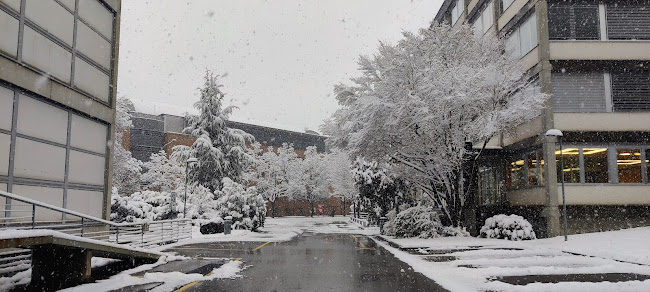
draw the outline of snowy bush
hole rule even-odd
[[[395,236],[396,232],[395,220],[397,216],[397,212],[394,210],[392,210],[388,212],[386,216],[388,220],[387,221],[384,225],[383,230],[383,234],[393,236]]]
[[[187,205],[184,204],[185,196],[185,192],[184,187],[179,187],[177,190],[179,197],[178,203],[176,209],[179,214],[179,217],[195,219],[212,219],[218,216],[215,196],[208,188],[200,184],[194,184],[189,186],[188,185],[187,196]],[[187,209],[187,216],[182,215],[186,207]]]
[[[521,216],[515,215],[508,215],[500,214],[486,219],[484,226],[480,229],[480,236],[484,238],[489,238],[506,239],[515,241],[522,240],[529,240],[536,239],[536,236],[531,224]]]
[[[216,203],[216,207],[221,218],[228,216],[233,216],[233,229],[245,229],[255,231],[260,227],[263,227],[266,214],[266,207],[265,200],[259,195],[254,187],[246,189],[240,184],[233,181],[225,177],[222,181],[222,190],[214,192],[218,197]]]
[[[114,190],[111,199],[111,220],[117,222],[131,222],[150,221],[171,219],[175,217],[176,213],[172,210],[171,199],[171,194],[167,192],[162,192],[146,191],[133,193],[129,196],[121,196]]]
[[[434,211],[429,207],[423,206],[416,206],[405,210],[396,215],[392,223],[389,224],[389,228],[394,230],[394,236],[399,237],[409,237],[432,238],[450,236],[468,236],[468,233],[462,229],[453,227],[443,226],[440,220],[438,212]]]

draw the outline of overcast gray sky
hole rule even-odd
[[[118,95],[132,99],[139,110],[154,114],[166,113],[179,114],[192,109],[192,105],[198,98],[197,88],[202,85],[205,68],[226,76],[221,79],[227,96],[226,104],[239,106],[230,119],[237,121],[297,131],[314,130],[338,107],[332,93],[333,85],[358,75],[356,62],[360,54],[373,54],[380,40],[393,43],[400,39],[402,30],[413,31],[428,26],[443,0],[335,0],[303,1],[295,0],[273,1],[158,0],[154,1],[124,0],[122,5],[118,86]]]

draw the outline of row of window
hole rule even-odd
[[[510,32],[506,39],[506,45],[509,51],[513,52],[515,56],[521,57],[525,55],[532,50],[538,45],[537,30],[537,21],[535,13],[533,13],[523,21],[519,27]]]
[[[616,112],[645,111],[650,110],[650,72],[620,72],[610,73],[592,72],[588,73],[564,72],[552,73],[551,79],[554,107],[554,112]]]
[[[0,53],[38,70],[91,96],[108,103],[110,94],[110,79],[113,33],[113,13],[96,0],[79,1],[79,7],[75,7],[75,1],[33,0],[18,1],[0,0]],[[26,6],[21,10],[21,2]],[[75,11],[80,16],[75,19]],[[24,17],[25,22],[19,21]]]
[[[632,1],[607,1],[603,2],[595,1],[549,1],[548,7],[549,21],[549,35],[551,40],[650,40],[650,1],[646,0]]]
[[[559,183],[563,172],[566,183],[617,183],[621,184],[634,183],[647,183],[647,163],[650,156],[650,149],[645,147],[627,147],[623,146],[615,147],[593,146],[566,146],[561,153],[558,149],[556,153],[556,160],[558,180]],[[506,185],[508,189],[519,189],[543,185],[545,177],[543,169],[544,161],[543,153],[539,151],[524,154],[511,160],[508,164],[506,175]],[[561,155],[564,157],[564,164],[562,169]]]
[[[68,183],[94,186],[98,189],[103,188],[105,181],[107,139],[108,127],[104,124],[82,117],[71,112],[3,87],[0,88],[0,176],[20,178],[30,180],[39,180],[64,183],[67,179]],[[13,166],[8,162],[13,154]],[[13,153],[10,148],[15,145]],[[15,130],[15,136],[11,135]]]
[[[578,184],[648,184],[650,173],[650,147],[628,146],[607,147],[603,146],[581,146],[569,145],[561,151],[556,149],[556,168],[558,185],[561,181],[562,174],[564,174],[565,183]],[[498,204],[502,198],[502,194],[507,190],[513,190],[537,187],[544,185],[545,181],[544,167],[545,162],[542,150],[537,150],[524,153],[509,160],[505,168],[498,164],[479,166],[478,171],[478,192],[479,204],[483,205]]]

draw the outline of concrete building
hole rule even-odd
[[[561,173],[565,174],[569,233],[576,233],[650,225],[650,190],[648,170],[650,153],[650,1],[543,0],[445,0],[434,21],[456,26],[466,23],[473,25],[478,34],[494,34],[506,38],[507,45],[519,55],[525,68],[539,82],[542,92],[552,94],[540,116],[494,138],[489,144],[491,149],[479,164],[475,192],[468,205],[467,220],[469,227],[481,226],[485,218],[498,213],[516,213],[527,217],[541,236],[553,236],[561,233],[560,217],[562,200]],[[559,169],[559,151],[554,137],[545,137],[545,131],[554,128],[564,131],[564,169]]]
[[[0,0],[0,189],[26,197],[101,218],[109,218],[111,179],[111,150],[109,142],[113,139],[114,129],[121,0]],[[38,211],[36,220],[57,221],[62,219],[61,213]],[[12,206],[9,200],[6,210],[0,216],[8,216]]]
[[[195,142],[195,137],[182,133],[183,129],[188,126],[185,117],[166,114],[156,115],[152,115],[136,112],[131,112],[133,127],[128,134],[124,135],[124,141],[125,149],[131,151],[133,157],[142,161],[148,161],[152,154],[164,150],[168,155],[172,153],[172,148],[177,145],[183,145],[190,146]],[[296,151],[301,155],[308,146],[316,146],[319,152],[325,152],[325,137],[315,134],[295,132],[286,130],[230,121],[228,121],[226,126],[233,128],[242,130],[254,136],[258,142],[264,146],[280,147],[284,143],[293,144]]]

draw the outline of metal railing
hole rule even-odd
[[[0,201],[5,198],[4,204],[0,203],[4,208],[0,209],[0,231],[8,229],[46,229],[59,231],[70,235],[136,247],[153,247],[175,242],[182,239],[191,238],[192,219],[178,219],[146,222],[140,223],[118,223],[98,218],[9,193],[4,191],[0,191]]]

